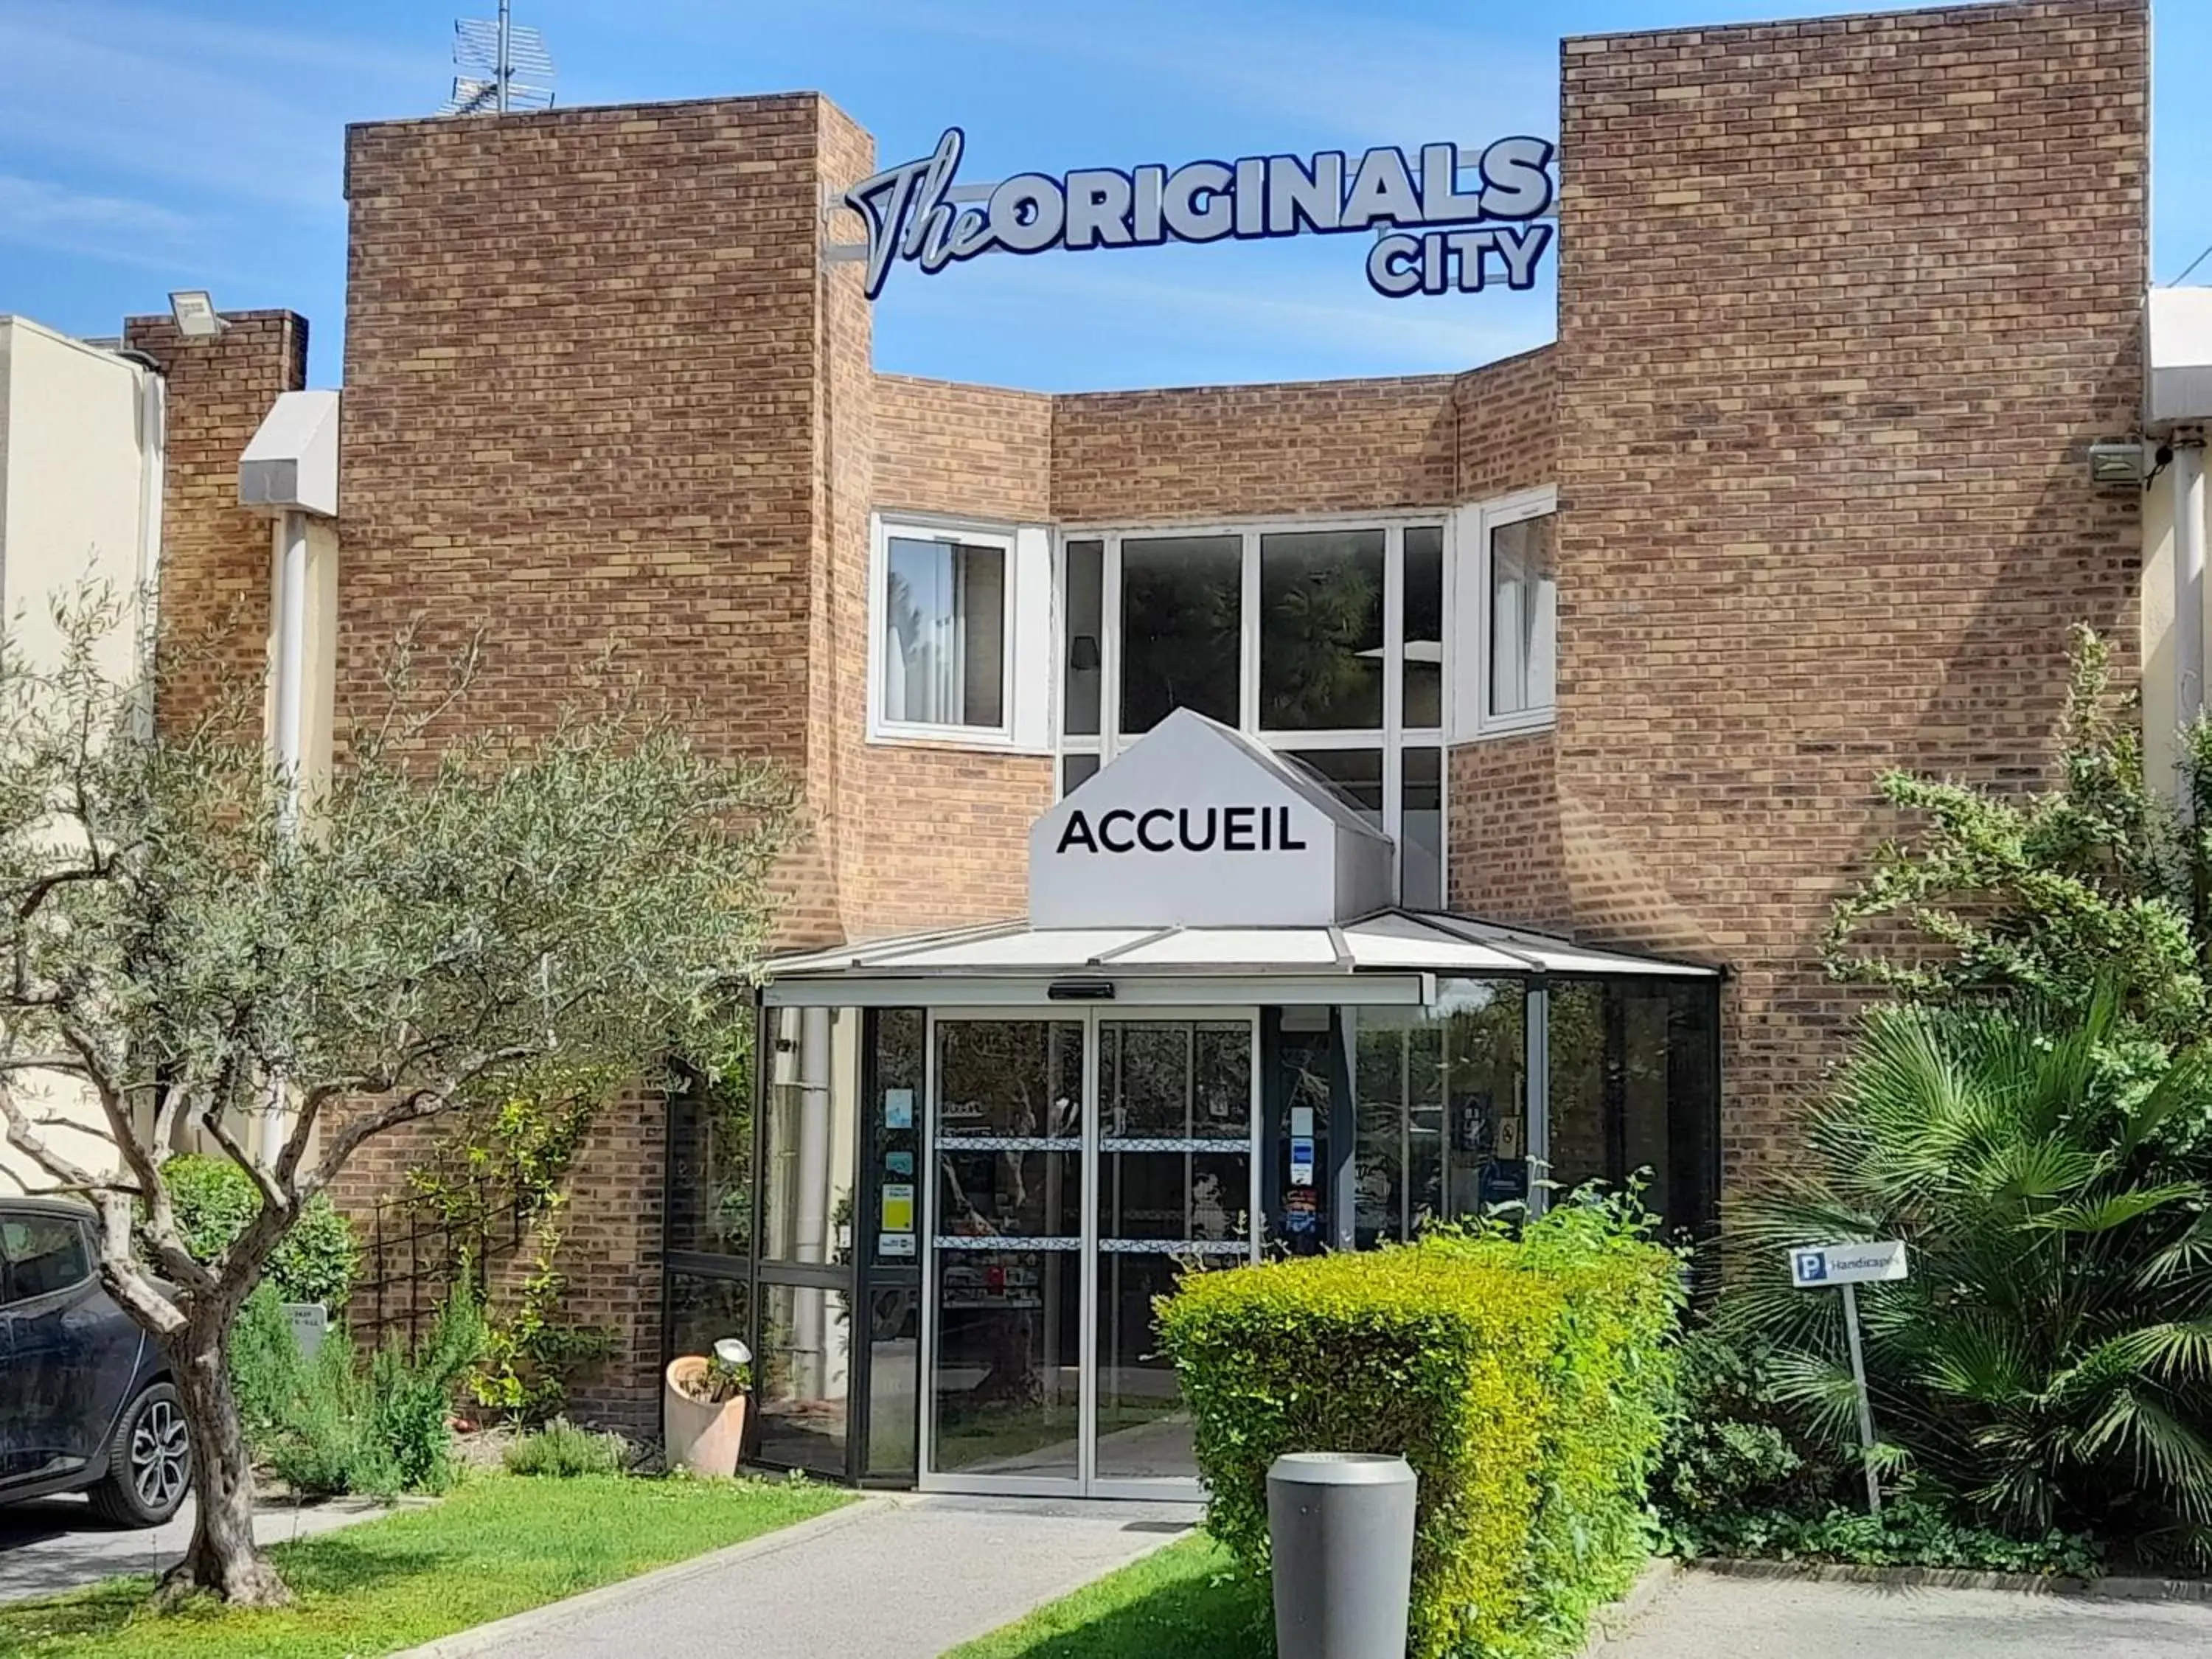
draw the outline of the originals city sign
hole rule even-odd
[[[909,261],[928,273],[992,251],[1021,253],[1363,232],[1376,235],[1365,264],[1370,284],[1385,296],[1479,291],[1501,279],[1510,289],[1530,289],[1553,236],[1553,144],[1528,136],[1502,137],[1476,152],[1445,142],[1422,145],[1416,162],[1396,147],[1371,148],[1356,160],[1340,151],[1195,161],[1174,168],[1161,165],[1075,170],[1060,178],[1023,173],[984,190],[955,185],[965,135],[948,128],[932,155],[884,170],[850,190],[843,199],[866,223],[866,295],[877,298],[895,261]]]

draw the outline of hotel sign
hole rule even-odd
[[[1414,159],[1395,146],[1370,149],[1356,159],[1342,151],[1194,161],[1172,168],[1162,164],[1017,175],[982,190],[956,184],[965,136],[957,127],[946,130],[933,154],[880,172],[848,191],[843,200],[866,222],[866,295],[878,298],[895,262],[912,263],[928,274],[989,252],[1018,254],[1351,233],[1373,236],[1365,266],[1370,284],[1385,296],[1532,288],[1553,235],[1553,144],[1529,136],[1503,137],[1476,150],[1443,142],[1423,145]]]

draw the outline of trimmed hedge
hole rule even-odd
[[[1413,1246],[1192,1274],[1160,1306],[1162,1337],[1194,1415],[1198,1463],[1210,1491],[1207,1528],[1255,1576],[1267,1571],[1266,1471],[1279,1454],[1311,1449],[1403,1454],[1419,1478],[1410,1656],[1510,1659],[1571,1652],[1581,1644],[1589,1609],[1626,1590],[1650,1553],[1643,1489],[1664,1431],[1680,1270],[1626,1201],[1564,1204],[1513,1238],[1498,1231],[1439,1232]]]
[[[271,1255],[266,1277],[284,1303],[320,1304],[334,1311],[343,1309],[357,1270],[361,1250],[350,1224],[323,1194],[318,1194],[307,1203],[295,1225]],[[193,1154],[173,1157],[163,1167],[182,1241],[193,1256],[205,1261],[234,1240],[260,1211],[263,1197],[252,1176],[228,1158]]]

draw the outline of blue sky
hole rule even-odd
[[[559,67],[560,101],[575,105],[818,87],[875,132],[885,162],[925,154],[947,124],[967,129],[966,179],[1091,166],[1555,132],[1559,35],[1875,8],[1762,0],[1570,0],[1513,7],[1430,0],[1160,0],[1085,7],[1018,0],[798,0],[744,6],[708,0],[517,0],[517,19],[541,27]],[[346,239],[340,180],[344,123],[432,112],[448,85],[452,17],[492,15],[492,0],[0,0],[0,307],[78,334],[111,334],[125,313],[161,309],[170,288],[209,287],[225,308],[289,305],[313,321],[313,383],[338,383]],[[1455,370],[1551,337],[1551,292],[1382,299],[1366,287],[1362,237],[979,259],[935,276],[896,269],[876,313],[876,362],[887,370],[1058,389]],[[2153,270],[2167,281],[2212,238],[2212,110],[2184,74],[2212,60],[2212,3],[2166,0],[2156,13]]]

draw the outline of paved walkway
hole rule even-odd
[[[161,1571],[180,1559],[189,1542],[195,1514],[191,1498],[167,1524],[138,1531],[108,1528],[95,1519],[81,1497],[59,1497],[0,1507],[0,1603],[61,1592],[120,1574]],[[301,1506],[264,1505],[256,1516],[255,1531],[261,1542],[272,1544],[349,1525],[387,1513],[386,1507],[364,1500],[343,1499]]]
[[[2212,1651],[2212,1604],[2127,1601],[1979,1589],[1905,1589],[1853,1583],[1762,1579],[1692,1571],[1681,1574],[1627,1630],[1591,1649],[1592,1659],[2202,1659]]]
[[[1197,1505],[902,1496],[872,1501],[736,1552],[734,1558],[622,1594],[619,1587],[566,1607],[544,1609],[493,1635],[447,1638],[428,1650],[441,1656],[486,1655],[507,1659],[637,1659],[643,1655],[744,1653],[790,1659],[937,1659],[948,1649],[994,1629],[1166,1543],[1196,1522]]]

